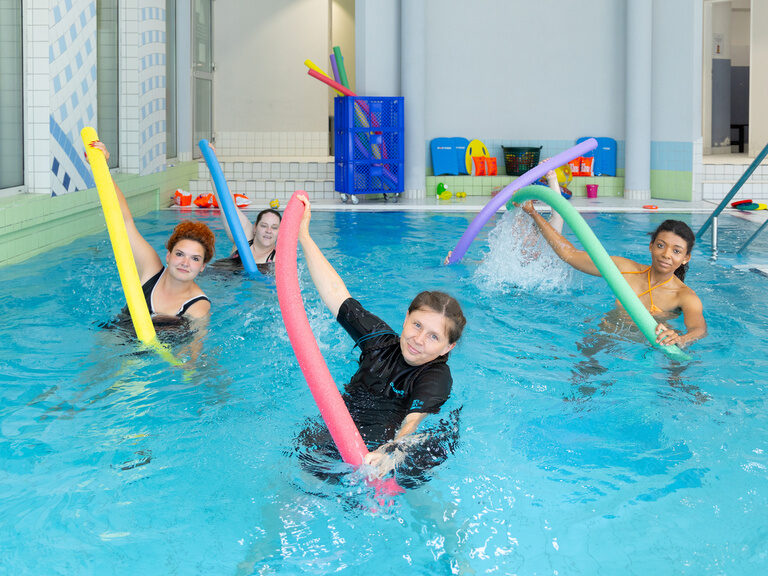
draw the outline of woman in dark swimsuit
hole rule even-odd
[[[236,211],[256,264],[266,264],[274,262],[276,244],[281,218],[280,213],[273,209],[265,209],[258,213],[255,223],[252,225],[240,209],[235,206]],[[242,262],[236,247],[232,254],[221,263],[229,261],[238,267],[242,267]],[[221,214],[225,229],[230,240],[234,243],[234,238],[222,209]]]
[[[299,238],[312,279],[324,303],[361,349],[360,366],[345,390],[344,399],[366,443],[375,449],[366,456],[365,462],[375,467],[379,475],[385,474],[405,458],[405,447],[427,415],[437,413],[450,394],[452,383],[451,371],[447,364],[448,356],[460,337],[466,322],[459,304],[454,298],[441,292],[421,292],[412,302],[406,315],[401,334],[397,334],[382,320],[366,310],[360,303],[351,297],[344,283],[309,235],[310,203],[306,197],[298,196],[305,205],[304,216],[299,229]]]
[[[215,249],[215,238],[213,232],[203,223],[187,221],[181,222],[176,228],[166,244],[165,267],[159,255],[138,231],[123,193],[115,182],[115,188],[128,235],[129,241],[149,310],[154,320],[171,317],[185,317],[201,320],[209,316],[210,302],[195,281],[213,256]],[[107,160],[110,154],[102,142],[92,142],[90,146],[101,150]]]

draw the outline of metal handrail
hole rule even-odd
[[[754,171],[768,154],[768,143],[766,145],[729,192],[720,203],[697,233],[696,237],[699,241],[703,234],[722,211],[728,204],[733,197],[746,182]]]

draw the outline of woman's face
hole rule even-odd
[[[663,274],[673,273],[680,266],[687,263],[690,259],[687,243],[683,238],[670,231],[660,231],[657,236],[650,244],[650,250],[652,257],[652,262],[655,269],[658,273]]]
[[[421,366],[449,352],[456,344],[449,342],[448,333],[448,325],[450,321],[441,313],[428,309],[418,309],[407,314],[404,323],[400,339],[400,345],[401,351],[407,363],[413,366]]]
[[[194,280],[197,276],[205,267],[205,250],[202,244],[194,240],[188,239],[182,239],[177,242],[172,250],[168,251],[166,257],[166,262],[168,271],[171,276],[176,279],[182,281]]]
[[[254,240],[264,247],[274,247],[276,243],[280,222],[280,218],[276,215],[268,212],[263,215],[259,221],[254,227]]]

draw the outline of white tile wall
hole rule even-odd
[[[329,134],[325,132],[266,132],[262,133],[240,132],[216,132],[216,148],[219,158],[234,157],[289,156],[329,156]]]
[[[703,164],[701,177],[702,199],[719,201],[729,192],[748,168],[747,164]],[[735,196],[734,200],[750,199],[757,200],[768,200],[768,163],[764,163],[757,168]]]

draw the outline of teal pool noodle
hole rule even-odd
[[[333,50],[337,66],[340,79],[340,83],[345,87],[349,89],[350,88],[344,64],[343,58],[340,47],[334,45]]]
[[[560,214],[576,236],[621,304],[652,346],[662,349],[672,359],[678,361],[688,361],[692,358],[675,345],[657,345],[655,330],[658,323],[649,312],[629,285],[605,249],[587,223],[574,207],[558,193],[545,186],[532,185],[523,188],[515,193],[507,205],[508,210],[512,208],[512,202],[520,204],[528,200],[537,199],[546,203]]]

